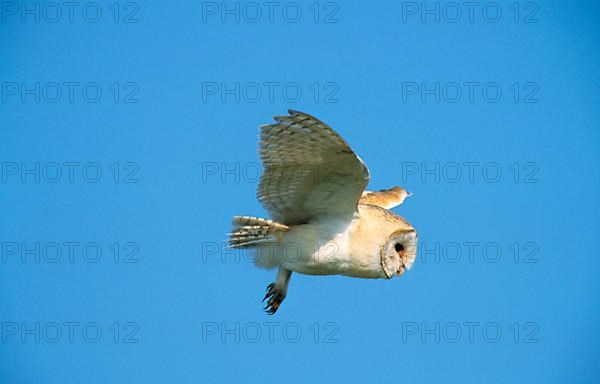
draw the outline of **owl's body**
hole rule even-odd
[[[230,246],[236,248],[254,248],[256,252],[256,265],[266,268],[279,268],[276,281],[268,286],[265,300],[269,298],[266,309],[269,314],[275,313],[286,295],[291,272],[312,275],[340,275],[362,278],[389,278],[402,274],[413,265],[416,253],[417,233],[405,219],[388,210],[402,203],[411,194],[398,186],[377,192],[364,191],[369,179],[369,172],[365,164],[339,135],[328,126],[312,116],[296,111],[289,111],[290,116],[275,116],[276,123],[262,126],[259,153],[265,167],[257,194],[259,200],[271,214],[272,220],[246,216],[234,216],[234,227],[230,237]]]
[[[257,265],[266,268],[282,267],[294,272],[310,275],[340,275],[363,278],[387,278],[382,266],[381,255],[380,233],[391,233],[387,227],[395,228],[398,222],[402,222],[402,218],[378,206],[358,204],[358,214],[351,217],[337,216],[318,219],[311,223],[293,226],[287,232],[283,232],[277,242],[262,245],[257,248],[255,261]],[[408,258],[405,263],[408,268],[413,264],[415,258]],[[411,230],[410,225],[406,222],[406,229]],[[396,269],[395,273],[401,274],[403,271]]]

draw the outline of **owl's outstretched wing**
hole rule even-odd
[[[261,126],[259,155],[265,167],[257,193],[258,199],[269,212],[274,220],[287,225],[301,224],[321,215],[342,214],[352,214],[356,212],[358,201],[369,180],[369,172],[367,166],[352,150],[343,138],[323,122],[305,113],[290,110],[288,116],[274,116],[275,123]]]
[[[410,192],[408,192],[402,188],[397,186],[386,190],[382,190],[377,192],[371,191],[364,191],[359,201],[360,204],[367,204],[379,206],[388,209],[390,209],[402,204],[406,198],[412,195]]]

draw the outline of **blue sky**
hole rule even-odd
[[[6,383],[201,382],[297,382],[335,380],[355,383],[375,380],[437,383],[598,382],[598,230],[599,60],[598,6],[587,2],[483,2],[473,8],[446,2],[281,2],[272,8],[263,2],[99,2],[69,8],[61,3],[3,2],[0,23],[1,128],[0,133],[0,257],[1,381]],[[420,250],[413,270],[391,281],[293,275],[288,296],[276,316],[268,317],[259,302],[275,272],[256,269],[243,252],[225,251],[223,242],[233,214],[268,215],[254,198],[257,184],[257,127],[291,108],[316,115],[342,134],[370,168],[372,190],[400,184],[415,194],[396,210],[419,230]]]

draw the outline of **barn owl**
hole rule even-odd
[[[257,192],[257,198],[271,215],[271,220],[249,216],[234,216],[228,245],[233,248],[252,248],[256,250],[255,265],[270,269],[278,268],[275,282],[269,284],[263,302],[267,300],[265,310],[270,314],[275,314],[286,296],[289,282],[292,272],[310,275],[341,275],[360,278],[378,278],[389,279],[410,269],[415,261],[417,238],[417,232],[409,222],[389,210],[403,202],[411,194],[399,186],[378,192],[364,191],[370,177],[368,167],[351,149],[344,139],[327,125],[314,117],[304,113],[290,110],[288,116],[274,116],[275,123],[260,126],[259,156],[264,164],[264,169]]]

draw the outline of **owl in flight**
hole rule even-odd
[[[369,171],[366,165],[352,150],[343,138],[327,125],[314,117],[304,113],[290,110],[289,115],[273,117],[276,123],[260,126],[259,155],[265,167],[257,192],[257,198],[271,215],[272,220],[248,216],[234,216],[229,242],[231,248],[252,248],[256,250],[255,262],[258,266],[271,269],[278,268],[276,281],[268,285],[263,301],[268,300],[265,309],[269,314],[274,314],[286,296],[288,285],[292,272],[310,275],[340,275],[362,278],[391,278],[411,268],[415,260],[417,239],[416,229],[403,218],[388,210],[402,203],[411,194],[399,187],[377,192],[365,191],[369,178]]]

